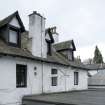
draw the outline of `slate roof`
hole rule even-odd
[[[88,78],[88,85],[91,86],[105,86],[105,69],[103,70],[98,71],[98,73],[94,75],[93,76]]]
[[[37,57],[32,55],[32,54],[29,50],[15,47],[9,46],[2,40],[0,38],[0,55],[11,56],[15,57],[19,57],[33,60],[41,61],[51,63],[61,64],[67,66],[68,66],[67,62],[62,61],[59,57],[59,60],[58,58],[54,52],[52,56],[53,59],[52,59],[48,57],[47,59],[45,58]]]
[[[13,18],[15,15],[18,19],[19,21],[19,25],[20,24],[22,28],[21,29],[23,33],[25,30],[25,28],[20,18],[18,11],[15,12],[4,19],[0,21],[0,28],[8,24]]]
[[[87,70],[89,68],[84,67],[86,66],[81,63],[71,62],[66,59],[62,55],[55,51],[52,52],[52,56],[47,56],[47,58],[43,58],[34,56],[32,54],[29,50],[21,48],[15,48],[17,47],[8,46],[1,38],[0,41],[0,55],[9,56],[18,57],[34,60],[41,61],[42,62],[53,63],[62,65],[69,66],[73,67]]]
[[[105,69],[105,64],[104,63],[102,64],[90,64],[84,65],[90,70],[101,70]]]
[[[66,41],[58,43],[57,43],[53,45],[57,52],[58,51],[72,49],[69,47],[72,45],[73,45],[73,49],[72,50],[76,51],[74,50],[76,50],[74,43],[74,41],[72,40],[68,40],[70,41]]]

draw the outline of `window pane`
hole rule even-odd
[[[51,72],[51,74],[57,74],[57,69],[52,69]]]
[[[27,85],[27,66],[25,65],[21,65],[17,64],[16,67],[16,86],[19,87],[26,87]]]
[[[18,33],[17,32],[13,30],[9,30],[9,42],[14,43],[18,44],[17,43],[17,35]]]
[[[78,85],[78,72],[74,72],[74,85]]]
[[[52,82],[52,86],[57,86],[57,77],[51,77]]]

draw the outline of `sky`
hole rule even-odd
[[[34,11],[36,11],[46,18],[46,28],[48,27],[57,26],[57,31],[59,34],[59,41],[71,40],[72,39],[74,40],[76,47],[75,57],[79,55],[83,62],[86,59],[91,58],[95,55],[94,54],[95,47],[97,44],[103,56],[104,60],[105,60],[105,17],[105,0],[2,0],[0,4],[0,20],[4,18],[17,10],[18,10],[22,20],[27,30],[28,28],[28,22],[29,24],[28,15],[30,14]]]

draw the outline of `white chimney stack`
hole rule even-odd
[[[46,58],[47,56],[47,52],[46,54],[47,50],[46,46],[47,47],[45,40],[45,18],[35,11],[33,13],[29,15],[29,37],[31,40],[30,48],[29,48],[32,53],[34,56]]]

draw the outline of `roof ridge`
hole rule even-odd
[[[18,11],[15,11],[15,12],[8,16],[2,20],[0,22],[0,28],[4,26],[10,22],[13,18],[15,15],[16,17],[19,21],[19,23],[21,26],[21,31],[24,32],[25,30],[25,28],[21,19],[19,15]]]
[[[13,15],[18,13],[18,11],[15,11],[15,12],[7,16],[1,20],[0,21],[1,22],[8,18],[12,17]]]

